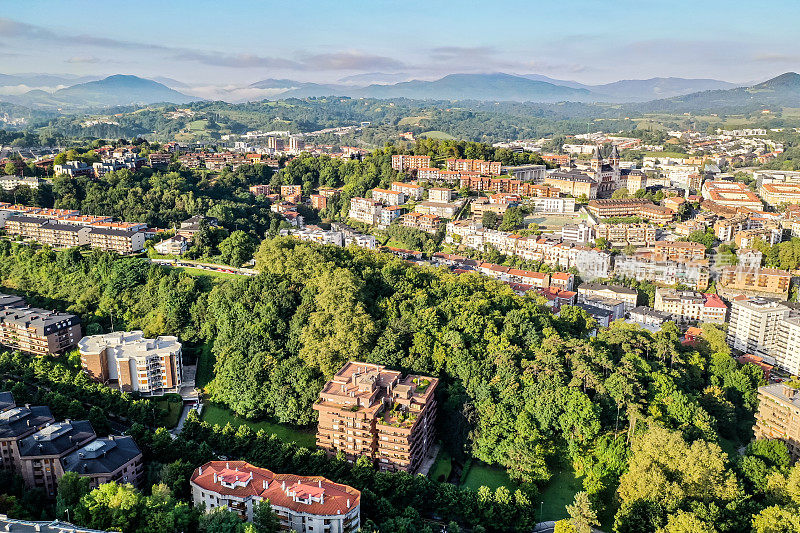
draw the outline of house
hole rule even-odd
[[[154,247],[156,252],[162,255],[183,255],[189,248],[191,240],[181,235],[176,235],[157,243]]]

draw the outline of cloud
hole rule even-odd
[[[343,52],[320,54],[314,55],[304,58],[303,63],[306,68],[321,70],[364,70],[381,69],[388,70],[403,69],[407,67],[403,62],[389,57],[376,55],[367,54],[357,51],[345,51]]]
[[[100,59],[94,56],[73,56],[66,60],[67,63],[78,64],[95,64],[100,62]]]
[[[196,62],[210,66],[233,68],[279,68],[299,70],[304,70],[303,65],[297,62],[288,59],[267,57],[250,54],[231,55],[218,53],[193,50],[179,50],[173,55],[176,59]]]
[[[800,64],[800,55],[783,54],[773,53],[769,53],[765,54],[758,54],[753,57],[753,61],[764,63],[785,63]]]
[[[449,61],[455,59],[469,59],[473,60],[480,59],[485,59],[494,56],[497,52],[494,48],[485,46],[472,47],[450,46],[435,47],[430,52],[430,56],[433,60],[440,61]]]

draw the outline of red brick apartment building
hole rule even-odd
[[[317,446],[334,455],[342,450],[349,461],[354,461],[362,455],[375,462],[382,471],[416,471],[435,439],[434,421],[436,412],[435,390],[438,384],[438,378],[414,375],[403,376],[399,371],[387,370],[385,366],[351,361],[344,366],[323,388],[313,408],[319,412]]]
[[[403,171],[416,170],[422,168],[429,168],[431,165],[431,160],[430,156],[422,155],[405,155],[400,154],[392,156],[392,169],[399,171]]]
[[[487,161],[475,159],[460,159],[450,158],[446,160],[446,167],[448,171],[459,171],[476,172],[489,175],[499,175],[501,172],[502,163],[494,161]]]

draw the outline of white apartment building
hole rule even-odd
[[[380,202],[373,199],[358,197],[353,197],[351,201],[348,217],[353,220],[371,225],[375,225],[379,223],[382,206]]]
[[[732,303],[730,319],[727,336],[727,342],[733,349],[758,356],[772,361],[776,350],[779,331],[779,325],[789,314],[790,308],[777,302],[759,298],[753,298],[746,300],[736,301]]]
[[[776,347],[774,354],[776,365],[783,370],[793,375],[800,375],[800,317],[786,317],[779,324]]]
[[[386,206],[403,205],[406,201],[406,197],[404,193],[398,191],[376,188],[372,190],[372,199]]]
[[[410,183],[398,182],[393,182],[391,186],[391,190],[397,192],[403,193],[407,198],[414,200],[420,200],[423,198],[424,188]]]
[[[583,222],[576,224],[567,224],[562,227],[561,234],[562,240],[572,242],[579,244],[587,244],[593,240],[592,237],[593,234],[591,226],[590,226]]]
[[[428,201],[432,202],[441,203],[448,203],[456,198],[456,193],[452,189],[446,188],[432,188],[428,190]]]
[[[145,338],[142,331],[118,332],[83,337],[78,344],[83,370],[93,379],[101,382],[116,381],[122,391],[133,391],[148,395],[159,395],[168,392],[178,392],[182,384],[182,345],[175,336],[160,336],[154,339]]]
[[[547,197],[532,197],[525,201],[533,208],[534,212],[541,212],[563,214],[575,213],[575,199],[571,197],[561,197],[557,198]]]

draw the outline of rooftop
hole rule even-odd
[[[61,460],[64,471],[72,471],[85,475],[92,475],[112,473],[141,454],[141,452],[131,436],[111,436],[106,438],[99,438],[70,453]]]

